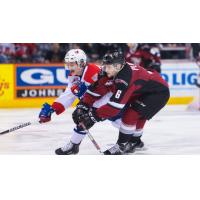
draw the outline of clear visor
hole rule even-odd
[[[65,69],[66,70],[71,70],[69,71],[73,70],[73,71],[77,69],[78,66],[76,62],[66,62],[64,63]]]

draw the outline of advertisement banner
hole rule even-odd
[[[12,64],[8,65],[2,64],[0,66],[0,108],[23,108],[28,107],[32,108],[41,107],[43,103],[47,102],[51,104],[55,99],[57,97],[65,90],[68,84],[67,78],[69,74],[69,71],[66,71],[63,64],[15,64],[17,65]],[[76,100],[73,105],[74,105],[78,102]]]
[[[168,62],[163,62],[162,65],[162,77],[168,82],[170,89],[170,93],[171,97],[169,103],[170,104],[186,104],[190,103],[199,92],[199,88],[195,85],[196,80],[199,74],[199,68],[195,62],[180,61],[176,62],[175,61],[173,61]]]
[[[63,65],[61,65],[57,64],[58,65],[16,65],[15,68],[15,99],[22,99],[26,98],[30,99],[35,98],[41,98],[54,97],[54,98],[60,95],[65,89],[68,84],[68,82],[67,78],[69,74],[69,71],[66,71]]]
[[[0,108],[27,107],[40,107],[45,102],[52,103],[55,99],[58,96],[64,91],[68,84],[67,76],[68,77],[70,71],[66,71],[63,64],[0,64]],[[168,62],[164,61],[162,63],[162,76],[169,84],[171,97],[168,104],[189,104],[199,93],[199,88],[196,87],[195,83],[197,78],[199,74],[199,69],[195,62],[179,61],[178,62],[172,61]],[[76,100],[75,104],[78,102]]]
[[[11,99],[13,99],[14,93],[14,76],[13,65],[11,64],[2,64],[0,67],[0,107],[2,107],[2,105],[6,104],[7,101]]]

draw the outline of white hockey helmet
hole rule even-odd
[[[65,61],[65,63],[72,62],[77,62],[78,66],[86,65],[87,57],[84,51],[80,49],[73,49],[69,50],[66,54],[64,59]]]

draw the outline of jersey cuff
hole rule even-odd
[[[52,107],[57,115],[58,115],[64,112],[65,110],[64,106],[60,103],[58,102],[54,102],[52,105]]]

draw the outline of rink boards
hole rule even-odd
[[[68,84],[67,76],[70,72],[65,70],[63,64],[19,64],[1,64],[0,67],[0,108],[15,108],[19,107],[23,108],[30,107],[40,107],[45,102],[52,103],[54,99],[62,93],[65,89]]]
[[[67,77],[69,72],[65,70],[63,64],[0,64],[0,108],[29,107],[40,107],[45,102],[52,103],[54,99],[62,93],[66,87],[68,83]],[[188,104],[192,101],[194,97],[198,96],[199,90],[195,84],[195,79],[197,79],[199,72],[198,66],[194,62],[178,61],[179,62],[173,61],[166,62],[162,61],[162,75],[165,80],[169,83],[170,89],[171,97],[168,103],[171,104]]]

